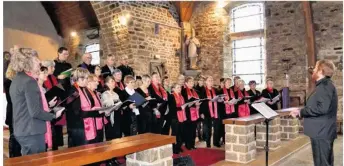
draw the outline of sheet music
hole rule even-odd
[[[278,116],[278,113],[277,113],[269,107],[264,103],[256,103],[252,104],[253,109],[254,108],[267,119],[270,119],[275,117]]]
[[[267,98],[263,98],[262,96],[262,98],[253,102],[254,103],[259,103],[263,102],[264,103],[268,101],[269,101],[271,100]]]
[[[234,98],[230,100],[229,103],[230,104],[236,104],[239,100],[240,99],[236,99]]]
[[[52,109],[54,112],[55,113],[59,111],[62,110],[64,111],[65,109],[65,107],[55,107]]]
[[[272,99],[273,104],[274,103],[278,101],[279,101],[280,95],[281,94],[278,95]]]

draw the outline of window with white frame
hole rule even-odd
[[[231,41],[231,52],[233,60],[233,75],[239,76],[244,80],[247,85],[250,80],[255,80],[257,83],[257,85],[262,85],[264,81],[265,69],[265,48],[264,29],[265,25],[264,16],[264,7],[263,3],[249,3],[233,8],[231,11],[230,31]]]
[[[100,63],[100,46],[97,42],[96,44],[87,45],[85,51],[85,53],[90,53],[92,55],[92,59],[91,64],[94,65],[99,65]]]

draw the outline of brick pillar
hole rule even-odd
[[[299,133],[303,133],[304,131],[303,124],[303,120],[304,119],[298,121],[299,130]]]
[[[162,146],[146,150],[134,153],[126,156],[127,160],[126,161],[126,166],[158,166],[156,165],[163,166],[172,166],[173,164],[172,154],[173,155],[172,149],[172,145],[164,145],[166,146]]]
[[[298,118],[286,117],[281,117],[281,127],[280,125],[281,131],[281,139],[286,140],[292,140],[298,137],[299,133],[299,126],[300,120],[296,119]]]
[[[280,122],[281,118],[277,117],[276,118],[270,121],[269,124],[269,134],[268,132],[269,139],[269,149],[271,150],[275,150],[280,147],[281,141]],[[266,126],[265,122],[261,122],[256,124],[256,140],[257,148],[259,148],[261,149],[265,147],[266,141]]]
[[[225,137],[226,143],[225,147],[226,153],[225,157],[226,161],[228,161],[240,163],[247,163],[255,159],[256,153],[256,143],[254,137],[254,124],[246,125],[240,125],[226,124],[225,126],[226,138]]]

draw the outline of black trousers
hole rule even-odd
[[[152,123],[151,129],[152,133],[161,134],[162,129],[163,119],[161,118],[157,118],[154,114],[152,118],[152,122],[151,125]]]
[[[63,146],[64,142],[63,144],[63,126],[57,125],[53,125],[53,124],[51,125],[52,131],[52,141],[53,145],[52,146],[52,150],[58,150],[59,145],[60,146]]]
[[[152,114],[148,113],[143,113],[138,116],[137,117],[137,121],[138,125],[137,126],[138,134],[149,133],[147,132],[152,132],[152,128],[151,130],[152,124]]]
[[[207,147],[210,147],[211,145],[212,125],[213,127],[214,125],[213,141],[213,145],[220,145],[221,129],[221,123],[222,125],[220,118],[218,118],[216,119],[207,117],[207,118],[204,119],[203,131],[205,132],[205,140],[207,144]]]
[[[16,139],[13,133],[13,127],[9,126],[10,135],[9,142],[9,156],[10,158],[14,157],[18,157],[21,156],[21,147],[20,145]]]
[[[185,143],[186,148],[191,149],[189,148],[194,148],[195,146],[196,130],[197,125],[197,121],[186,121],[185,123],[184,121],[183,128],[183,136]]]
[[[333,144],[334,140],[318,139],[311,138],[311,143],[313,155],[314,166],[333,166],[334,164],[333,148]]]
[[[133,113],[129,114],[131,115],[126,115],[129,117],[124,117],[126,118],[122,119],[121,128],[122,132],[126,138],[127,135],[128,136],[138,135],[137,134],[137,118],[135,114]],[[129,120],[127,119],[130,118]]]
[[[164,120],[162,123],[162,129],[161,134],[164,135],[169,135],[169,134],[171,127],[172,119],[170,117],[166,116],[163,118]]]
[[[173,144],[173,152],[179,152],[181,148],[182,144],[183,124],[181,123],[176,119],[171,119],[172,136],[176,136],[176,142],[177,143]]]

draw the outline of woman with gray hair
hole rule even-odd
[[[18,73],[13,80],[10,89],[10,95],[12,100],[13,106],[13,121],[14,135],[17,140],[22,147],[21,151],[22,155],[26,155],[44,152],[46,147],[45,146],[45,138],[44,134],[47,132],[46,125],[45,121],[50,121],[57,118],[62,114],[62,110],[58,111],[54,114],[50,113],[44,111],[40,91],[38,84],[36,80],[40,71],[40,61],[38,57],[37,52],[31,49],[25,48],[14,48],[12,52],[11,60],[12,64],[12,69]]]

